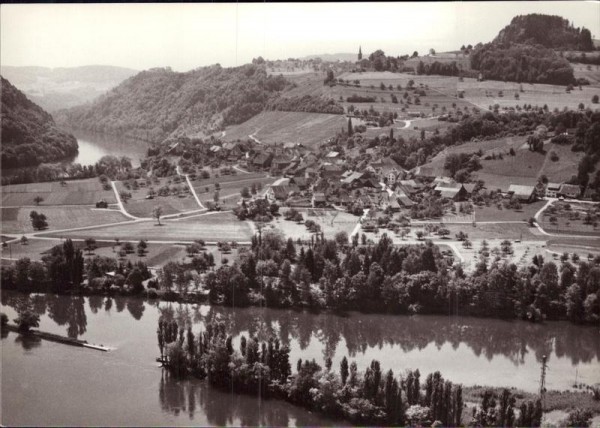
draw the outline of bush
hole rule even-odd
[[[590,422],[593,416],[591,411],[588,409],[584,410],[577,408],[570,412],[566,421],[566,427],[590,427]]]

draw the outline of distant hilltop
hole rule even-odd
[[[308,60],[320,58],[322,60],[326,62],[346,61],[350,61],[352,62],[357,60],[357,53],[335,53],[333,54],[328,54],[310,55],[299,59]]]
[[[590,31],[584,27],[581,28],[575,27],[566,19],[559,16],[538,14],[531,14],[527,15],[520,15],[513,18],[510,24],[500,31],[499,35],[494,39],[494,43],[505,44],[518,44],[541,45],[547,48],[566,50],[590,51],[594,50],[594,43],[592,40]]]
[[[136,70],[122,67],[99,65],[88,65],[90,66],[52,68],[33,66],[1,66],[0,73],[37,104],[49,112],[54,112],[61,109],[83,104],[89,102],[118,85],[126,79],[136,74]]]

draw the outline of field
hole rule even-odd
[[[338,232],[345,232],[350,236],[360,218],[348,213],[330,210],[312,209],[302,210],[298,209],[305,221],[311,220],[319,224],[326,238],[333,239]],[[282,231],[286,238],[299,239],[309,241],[312,235],[303,223],[299,224],[292,221],[287,221],[281,216],[269,225],[274,228]],[[279,211],[283,213],[288,209],[283,208]]]
[[[342,115],[313,113],[268,111],[262,113],[239,125],[232,126],[226,130],[225,140],[248,139],[251,134],[262,143],[269,144],[290,142],[303,144],[309,147],[314,147],[332,137],[347,126],[347,119]]]
[[[23,244],[19,241],[11,243],[8,247],[2,249],[1,253],[4,260],[15,260],[20,258],[27,257],[33,260],[41,260],[43,256],[47,254],[51,248],[57,245],[62,245],[62,240],[58,239],[40,239],[32,238],[27,241],[27,244]],[[74,246],[77,250],[79,248],[83,250],[86,244],[82,241],[73,241]],[[110,250],[110,244],[102,243],[97,243],[98,251],[107,249]]]
[[[541,107],[547,105],[550,110],[567,108],[577,110],[581,102],[586,107],[595,108],[591,101],[594,94],[600,94],[599,87],[583,86],[581,90],[577,87],[568,94],[565,86],[508,82],[496,81],[487,81],[479,82],[473,78],[464,78],[464,82],[457,82],[456,91],[463,91],[466,100],[484,109],[488,109],[490,105],[498,104],[500,108],[522,106],[526,104]],[[597,80],[600,74],[596,72]],[[514,95],[518,93],[518,100]]]
[[[201,209],[190,191],[186,181],[182,180],[180,183],[176,183],[170,178],[158,179],[150,186],[139,187],[137,190],[131,187],[128,190],[123,182],[117,182],[117,188],[120,192],[125,191],[131,193],[131,198],[124,202],[124,207],[128,213],[137,217],[151,217],[153,209],[157,206],[162,207],[163,215],[175,214],[183,212],[197,210]],[[178,195],[160,196],[156,195],[154,199],[146,199],[150,187],[156,191],[163,186],[180,189]]]
[[[590,86],[595,87],[600,87],[600,66],[596,65],[591,65],[576,63],[571,64],[574,70],[574,74],[575,78],[585,78],[590,82]]]
[[[82,231],[77,231],[61,233],[60,237],[66,237],[83,238],[92,237],[96,239],[111,240],[118,238],[122,240],[134,240],[145,239],[151,241],[165,241],[165,243],[190,242],[199,239],[203,239],[208,242],[231,241],[249,242],[253,234],[253,229],[248,222],[240,221],[230,213],[223,213],[216,212],[208,214],[199,215],[179,220],[163,221],[162,226],[158,226],[155,221],[147,221],[107,227],[103,227]]]
[[[432,175],[439,176],[448,175],[444,168],[444,164],[448,155],[453,154],[465,153],[470,154],[475,153],[481,150],[483,154],[482,158],[493,153],[497,155],[501,153],[505,155],[509,152],[510,148],[517,150],[525,143],[525,137],[507,137],[497,139],[482,141],[467,142],[459,145],[447,147],[439,153],[428,163],[422,167],[432,169]],[[481,170],[475,173],[481,173]],[[490,161],[493,162],[500,162],[498,161]]]
[[[2,215],[2,232],[17,234],[34,232],[29,215],[34,210],[47,216],[48,230],[57,230],[80,227],[121,222],[129,220],[119,211],[113,210],[101,210],[89,207],[67,206],[60,207],[52,206],[42,206],[40,207],[14,208],[8,208],[2,207],[1,211]]]
[[[239,174],[235,176],[222,176],[217,178],[203,179],[191,182],[199,198],[203,204],[214,201],[215,183],[218,182],[220,187],[219,192],[219,198],[222,209],[227,210],[236,207],[241,195],[241,190],[245,187],[251,189],[252,185],[255,184],[259,193],[265,191],[269,185],[275,182],[275,178],[263,173],[253,173],[249,174]]]
[[[538,201],[532,203],[522,204],[522,209],[518,211],[510,209],[503,208],[499,210],[496,206],[492,205],[488,207],[486,206],[479,207],[474,205],[475,221],[522,221],[526,222],[537,213],[537,211],[545,205],[546,201]]]
[[[580,234],[585,235],[600,236],[600,229],[598,225],[600,222],[600,205],[596,204],[579,203],[571,201],[559,201],[554,203],[548,208],[544,210],[539,218],[540,224],[548,233],[559,234],[566,234],[575,235]],[[585,220],[588,213],[590,217],[587,225]]]
[[[134,263],[138,261],[142,261],[151,267],[157,266],[161,266],[171,261],[176,262],[182,261],[187,255],[184,245],[155,244],[148,244],[147,251],[143,257],[139,257],[136,252],[126,255],[124,261],[130,261]],[[118,258],[119,246],[112,244],[112,245],[99,248],[94,251],[92,256],[96,255],[109,257],[112,258]],[[88,258],[87,252],[84,252]]]
[[[37,195],[44,199],[39,206],[56,205],[91,205],[103,199],[110,204],[116,203],[116,199],[113,190],[104,190],[102,185],[97,178],[83,180],[69,181],[63,186],[58,182],[34,183],[2,186],[2,207],[36,206],[34,199]]]

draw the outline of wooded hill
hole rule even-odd
[[[77,140],[70,134],[58,129],[51,115],[30,100],[7,80],[1,77],[1,162],[2,168],[10,168],[37,165],[44,162],[54,162],[77,154],[78,148]]]
[[[498,80],[534,83],[541,83],[567,85],[575,82],[573,71],[569,63],[555,51],[560,50],[576,50],[589,51],[594,49],[590,31],[585,28],[574,28],[569,21],[558,16],[535,14],[522,16],[516,16],[509,25],[505,27],[491,43],[477,45],[471,56],[471,67],[481,72],[484,78]]]
[[[200,134],[209,134],[222,130],[229,125],[239,124],[255,116],[267,108],[286,110],[300,107],[302,111],[312,111],[305,100],[296,106],[294,100],[288,100],[278,104],[272,104],[287,89],[291,89],[293,84],[281,76],[268,76],[264,65],[248,64],[233,68],[223,68],[219,65],[200,68],[184,73],[174,72],[169,69],[152,69],[133,76],[93,103],[60,112],[58,120],[77,128],[132,137],[152,142],[161,142],[167,138],[182,135],[192,136]],[[314,103],[317,109],[331,109],[331,104],[315,98]]]
[[[520,15],[513,18],[510,24],[503,29],[494,40],[493,43],[498,44],[516,44],[539,45],[558,50],[569,50],[590,51],[594,50],[594,45],[592,40],[590,31],[584,27],[580,29],[575,27],[566,19],[559,16],[538,14],[530,14],[528,15]]]

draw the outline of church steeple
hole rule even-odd
[[[362,53],[361,46],[359,46],[358,59],[359,61],[362,60]]]

